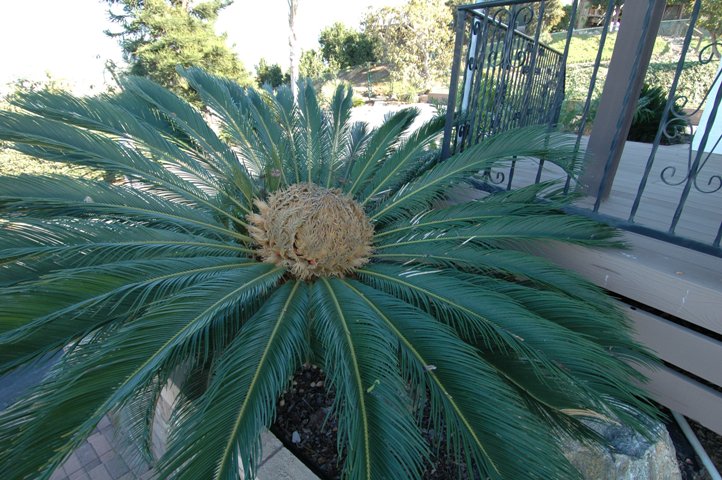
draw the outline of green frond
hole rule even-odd
[[[501,353],[526,366],[532,374],[561,389],[572,388],[577,402],[573,408],[607,412],[612,419],[624,413],[615,411],[615,405],[605,405],[604,400],[599,398],[598,392],[616,390],[625,403],[644,409],[644,405],[636,400],[643,392],[632,385],[633,381],[639,379],[639,374],[620,358],[609,355],[608,345],[597,343],[583,332],[595,327],[599,323],[581,316],[573,322],[569,321],[558,323],[553,313],[547,318],[538,315],[498,289],[488,289],[483,276],[458,275],[453,273],[386,265],[376,265],[360,270],[360,277],[373,286],[415,305],[451,325],[467,341],[478,346],[482,352]],[[635,350],[635,343],[630,336],[622,334],[618,338],[629,351]],[[467,278],[477,282],[466,282]]]
[[[453,268],[457,270],[500,277],[511,276],[522,282],[526,282],[579,300],[598,309],[607,315],[618,316],[609,299],[599,288],[591,284],[575,273],[565,270],[545,259],[519,251],[512,250],[490,249],[468,244],[461,248],[451,248],[437,252],[430,252],[428,246],[422,244],[389,249],[374,255],[379,260],[389,262]]]
[[[92,430],[100,419],[111,409],[121,404],[151,380],[158,369],[177,360],[179,355],[196,350],[213,321],[234,311],[276,283],[282,272],[267,265],[232,270],[193,285],[149,306],[145,312],[131,322],[121,325],[115,324],[85,338],[68,351],[52,374],[36,388],[31,397],[27,397],[0,413],[0,440],[6,447],[0,455],[0,460],[10,478],[35,478],[39,475],[49,475]]]
[[[216,361],[211,373],[212,379],[198,405],[189,405],[187,411],[182,411],[175,419],[167,453],[160,467],[161,477],[184,479],[236,479],[241,465],[246,476],[254,478],[260,459],[260,434],[263,428],[269,426],[275,414],[275,401],[285,387],[289,378],[300,365],[307,349],[306,331],[307,287],[304,283],[292,281],[275,291],[254,316],[247,321],[240,333]]]
[[[370,201],[390,196],[396,192],[398,188],[409,180],[409,174],[422,162],[425,155],[429,153],[429,149],[432,142],[437,139],[442,130],[444,123],[444,117],[436,117],[415,131],[390,155],[382,160],[380,167],[375,171],[372,179],[359,194],[359,201],[363,206]]]
[[[197,234],[211,234],[220,238],[234,239],[244,242],[250,242],[250,237],[228,228],[218,221],[206,210],[181,202],[168,200],[156,194],[150,194],[138,189],[112,185],[102,181],[87,180],[61,176],[46,176],[42,177],[22,175],[14,177],[0,177],[0,209],[10,212],[15,216],[24,215],[39,217],[80,217],[129,222],[133,221],[170,230],[175,229]]]
[[[347,455],[344,470],[345,478],[370,480],[382,478],[419,478],[426,449],[409,407],[410,402],[405,385],[400,376],[396,340],[384,325],[374,318],[374,313],[347,282],[336,279],[321,279],[315,283],[313,308],[315,313],[314,329],[324,349],[324,368],[330,383],[337,393],[333,407],[339,422],[339,448]]]
[[[179,69],[179,73],[188,81],[190,86],[197,92],[202,100],[212,111],[220,121],[225,133],[232,140],[233,145],[241,160],[240,164],[244,167],[242,173],[234,175],[234,181],[246,185],[248,173],[246,167],[258,174],[265,170],[267,162],[259,148],[259,142],[250,117],[248,97],[246,91],[234,83],[225,79],[211,75],[197,68],[185,69]],[[249,182],[248,191],[250,200],[253,193],[253,189]],[[280,141],[277,148],[281,146]]]
[[[117,97],[100,96],[96,97],[77,98],[67,93],[33,92],[24,94],[14,101],[14,105],[43,117],[50,118],[91,130],[102,132],[124,141],[132,140],[137,148],[142,148],[150,156],[165,164],[171,164],[191,178],[197,178],[199,183],[220,188],[217,178],[210,174],[208,170],[212,170],[207,162],[200,162],[186,149],[169,140],[175,137],[164,137],[156,125],[149,125],[145,119],[138,118],[123,108],[117,101]]]
[[[442,432],[458,460],[466,463],[469,469],[478,468],[483,478],[497,479],[536,478],[577,478],[575,471],[564,458],[554,440],[549,437],[544,424],[525,409],[521,397],[497,373],[495,369],[481,358],[473,347],[457,337],[452,329],[422,311],[380,291],[349,280],[348,284],[399,341],[401,348],[403,374],[421,392],[428,388],[433,425],[437,432]]]
[[[252,250],[235,244],[170,230],[151,228],[136,224],[127,225],[113,224],[83,219],[36,219],[24,217],[20,220],[0,222],[0,286],[16,285],[52,271],[83,266],[100,265],[125,260],[142,259],[235,256],[241,261]]]
[[[494,166],[513,157],[522,157],[547,158],[565,168],[572,163],[574,152],[570,138],[566,135],[550,132],[546,129],[535,127],[527,127],[506,132],[493,136],[442,162],[435,165],[413,180],[399,189],[397,193],[387,201],[377,206],[371,214],[372,220],[382,223],[405,216],[410,216],[428,208],[433,201],[443,197],[444,191],[453,185],[464,181],[481,171]]]
[[[337,172],[341,165],[344,159],[343,152],[347,145],[351,129],[350,120],[353,101],[353,88],[347,88],[343,85],[339,85],[336,90],[330,106],[331,118],[331,124],[329,129],[330,141],[327,166],[325,174],[321,172],[320,180],[326,188],[331,188]]]
[[[371,178],[381,162],[395,150],[399,143],[401,134],[410,126],[418,115],[418,110],[411,108],[407,108],[393,114],[379,127],[371,132],[370,137],[366,143],[364,151],[356,158],[350,166],[350,174],[343,179],[342,190],[356,197]]]
[[[0,139],[15,142],[14,149],[46,160],[77,164],[119,173],[144,184],[150,184],[161,190],[211,208],[223,215],[229,215],[211,201],[207,193],[190,182],[164,168],[161,164],[150,159],[131,145],[119,143],[104,134],[88,131],[56,120],[20,113],[0,111]]]
[[[301,172],[303,181],[322,184],[325,178],[324,173],[324,165],[328,166],[330,160],[327,156],[328,152],[324,147],[328,135],[327,126],[324,121],[324,116],[319,105],[311,82],[299,82],[298,109],[298,132],[297,141],[298,147],[297,152],[300,157],[300,164],[306,168]]]
[[[95,329],[113,321],[120,315],[132,318],[142,315],[147,306],[197,282],[204,281],[221,272],[257,265],[254,261],[241,262],[237,257],[196,257],[191,259],[159,259],[118,262],[82,268],[68,269],[45,275],[35,281],[4,289],[0,295],[0,344],[3,348],[0,352],[0,370],[4,371],[30,359],[58,350],[74,341],[83,338]]]
[[[376,236],[377,239],[384,238],[383,242],[389,242],[388,237],[397,239],[409,234],[423,234],[430,232],[448,230],[456,227],[475,226],[492,219],[511,217],[533,216],[558,215],[561,211],[545,203],[530,201],[491,201],[496,195],[482,201],[472,201],[443,208],[431,209],[419,213],[408,219],[399,220],[380,227]]]
[[[231,172],[239,167],[237,160],[230,149],[214,132],[200,113],[184,100],[145,77],[124,77],[121,83],[122,88],[143,100],[153,107],[155,111],[159,113],[176,129],[182,132],[193,144],[197,148],[207,155],[206,159],[220,172]]]

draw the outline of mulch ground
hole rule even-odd
[[[308,364],[295,374],[291,387],[282,395],[277,405],[277,418],[271,430],[283,443],[317,475],[324,480],[339,480],[344,457],[337,450],[337,435],[338,425],[335,417],[330,413],[334,398],[333,392],[326,392],[324,371],[317,366]],[[682,480],[710,480],[711,478],[701,465],[688,442],[672,420],[667,426],[676,449]],[[422,480],[446,480],[451,478],[470,479],[478,476],[472,476],[445,454],[445,447],[442,443],[438,453],[427,466]],[[722,471],[722,437],[694,422],[690,422],[693,429],[718,469]],[[428,442],[434,441],[435,432],[428,428],[421,428]],[[428,423],[422,420],[422,425]]]
[[[334,398],[333,392],[326,392],[324,384],[326,380],[322,370],[314,365],[305,365],[294,377],[291,387],[281,397],[277,405],[277,418],[271,430],[279,439],[317,475],[324,480],[335,480],[340,478],[344,457],[342,451],[340,456],[337,450],[337,421],[334,415],[329,415]],[[445,452],[445,445],[442,441],[438,453],[427,466],[422,480],[447,480],[451,478],[471,479],[463,466],[458,466]],[[431,428],[422,428],[422,433],[430,443],[437,433]],[[424,418],[422,424],[429,424]]]

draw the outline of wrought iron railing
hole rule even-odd
[[[457,118],[448,124],[449,132],[445,146],[447,156],[492,135],[517,127],[538,124],[551,124],[557,121],[563,96],[564,68],[564,54],[546,45],[539,40],[546,1],[538,1],[538,7],[527,2],[513,0],[509,2],[492,1],[481,4],[460,7],[457,22],[457,43],[464,44],[463,73],[460,67],[462,55],[455,55],[455,74],[451,81],[455,105],[451,112]]]
[[[687,27],[682,41],[676,31],[673,38],[663,31],[665,45],[678,56],[662,117],[653,139],[645,144],[626,141],[664,10],[664,2],[659,0],[628,1],[619,33],[611,15],[619,13],[616,0],[609,0],[598,33],[599,46],[594,63],[589,66],[589,83],[585,98],[574,99],[579,108],[574,114],[573,130],[579,149],[586,149],[583,176],[575,179],[540,162],[530,171],[513,162],[508,170],[484,173],[479,179],[485,188],[511,188],[556,177],[564,183],[566,193],[584,193],[570,210],[606,221],[622,228],[721,257],[722,217],[722,88],[713,89],[715,82],[719,86],[722,68],[700,80],[710,85],[693,106],[684,92],[677,92],[681,79],[692,65],[698,67],[720,60],[712,54],[722,46],[704,37],[696,25],[703,0],[696,0],[684,22]],[[530,124],[554,125],[558,122],[564,96],[566,65],[579,1],[573,1],[563,52],[552,49],[540,42],[546,5],[545,1],[494,0],[458,8],[455,56],[452,71],[443,154],[448,156],[503,130]],[[618,40],[611,61],[603,61],[603,52],[611,34]],[[696,127],[691,120],[703,111],[701,126]],[[603,85],[601,97],[596,83]]]

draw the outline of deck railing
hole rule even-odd
[[[466,67],[463,72],[462,89],[459,107],[460,117],[452,149],[456,151],[463,150],[464,146],[477,143],[481,139],[515,127],[556,122],[563,94],[564,71],[564,54],[539,42],[540,19],[544,11],[545,2],[540,2],[540,8],[536,10],[528,5],[514,5],[510,8],[488,6],[477,9],[461,9],[464,13],[466,44]]]
[[[586,65],[590,80],[585,98],[567,98],[564,107],[568,130],[577,136],[577,146],[586,149],[582,176],[573,179],[540,162],[534,173],[524,172],[514,162],[508,170],[483,173],[479,180],[487,188],[510,188],[558,176],[568,191],[587,195],[573,209],[631,231],[722,257],[722,113],[720,109],[722,88],[712,88],[720,83],[720,70],[699,80],[709,82],[704,93],[694,100],[677,88],[692,64],[697,67],[717,61],[714,54],[722,45],[710,41],[696,25],[703,0],[696,0],[683,23],[687,30],[670,36],[660,29],[665,7],[663,0],[641,0],[624,4],[621,26],[615,21],[621,11],[614,0],[609,0],[598,33],[599,47],[593,63]],[[443,153],[446,157],[506,129],[532,124],[557,125],[565,97],[566,64],[580,0],[572,2],[569,26],[564,33],[564,49],[554,50],[543,43],[546,1],[493,0],[460,7],[457,12],[455,57],[452,70]],[[659,33],[667,49],[677,53],[676,65],[658,128],[648,144],[626,143],[635,112],[639,114],[638,100]],[[608,43],[617,40],[610,60],[603,60],[609,55]],[[700,127],[693,124],[703,110]]]

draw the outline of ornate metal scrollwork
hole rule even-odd
[[[700,181],[701,173],[712,157],[712,153],[722,141],[722,134],[716,139],[708,139],[707,145],[712,145],[708,152],[703,151],[693,152],[693,138],[690,138],[686,170],[680,178],[674,179],[678,174],[678,168],[674,166],[666,166],[660,173],[661,180],[666,184],[672,186],[680,186],[691,179],[693,187],[702,194],[714,193],[722,189],[722,174],[710,174],[705,183]],[[691,129],[691,118],[699,113],[705,105],[712,90],[720,79],[721,69],[712,82],[710,89],[705,94],[697,108],[688,113],[683,113],[683,108],[688,104],[688,98],[683,95],[676,95],[668,113],[668,118],[662,127],[662,135],[671,143],[679,139],[683,132],[678,128],[679,122],[684,122]],[[714,42],[707,45],[699,51],[698,58],[701,65],[710,63],[715,57],[714,52],[716,48],[722,47],[722,42]],[[705,134],[698,131],[693,135]]]

